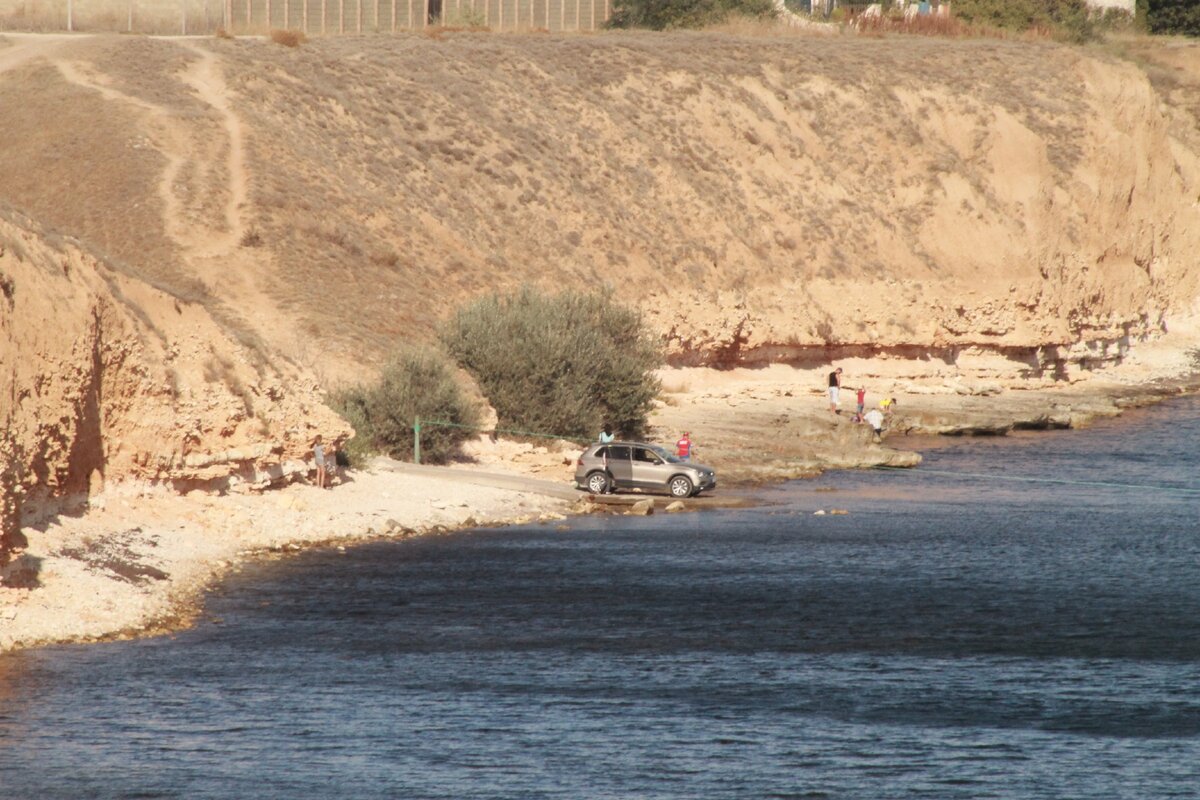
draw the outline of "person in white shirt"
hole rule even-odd
[[[880,438],[882,431],[882,427],[884,419],[883,413],[878,408],[871,408],[864,416],[865,421],[870,424],[874,432],[876,440]]]

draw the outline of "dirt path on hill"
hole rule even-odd
[[[181,175],[193,166],[190,162],[202,156],[202,148],[191,126],[178,119],[176,110],[121,91],[113,86],[109,76],[82,62],[55,59],[55,64],[67,82],[98,93],[108,101],[132,106],[142,112],[145,128],[154,146],[167,161],[158,184],[158,192],[162,200],[164,230],[188,260],[227,253],[235,246],[241,235],[240,206],[245,199],[246,183],[240,127],[228,108],[227,100],[215,97],[223,83],[214,64],[215,56],[197,47],[185,45],[186,49],[200,55],[201,59],[181,77],[206,102],[222,114],[222,124],[229,137],[227,167],[231,174],[225,185],[209,189],[230,196],[225,205],[225,220],[228,230],[219,234],[204,219],[195,219],[188,211],[186,198],[182,193]]]
[[[162,206],[162,229],[177,249],[185,269],[211,290],[220,284],[219,296],[226,310],[225,317],[243,317],[236,327],[272,333],[289,329],[293,323],[281,315],[262,287],[263,278],[270,273],[268,251],[241,246],[250,225],[246,218],[250,183],[243,122],[234,111],[220,56],[191,40],[178,40],[175,44],[194,58],[177,77],[197,99],[214,112],[210,126],[199,126],[186,115],[188,110],[156,103],[118,88],[114,79],[90,63],[59,58],[51,59],[66,81],[100,94],[105,100],[134,108],[141,114],[141,129],[165,162],[156,187]],[[54,42],[31,44],[25,59],[41,54],[53,56]],[[16,62],[5,50],[0,56]],[[254,318],[254,325],[243,321]]]
[[[209,234],[193,244],[193,256],[227,255],[236,250],[245,230],[243,211],[247,198],[247,179],[244,140],[240,118],[233,112],[229,99],[229,89],[215,54],[192,43],[183,43],[186,49],[198,55],[200,59],[181,76],[184,83],[193,88],[200,99],[213,108],[220,115],[222,128],[228,140],[225,168],[228,182],[225,191],[228,197],[224,214],[227,231],[220,235]]]
[[[11,43],[9,47],[0,50],[0,74],[38,58],[52,56],[63,42],[77,37],[62,35],[36,35],[4,34],[3,38]]]
[[[132,106],[142,112],[147,132],[155,148],[167,161],[158,185],[158,193],[163,204],[164,229],[170,239],[185,250],[189,248],[192,237],[185,221],[184,203],[175,189],[193,147],[186,129],[172,118],[171,110],[138,97],[127,94],[109,85],[109,76],[91,70],[89,65],[80,62],[55,60],[55,65],[64,78],[70,83],[98,93],[108,101]]]

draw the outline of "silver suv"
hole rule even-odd
[[[590,444],[578,458],[575,476],[576,485],[594,494],[623,489],[664,490],[676,498],[685,498],[716,487],[715,471],[707,466],[682,460],[656,445],[637,442],[613,442]]]

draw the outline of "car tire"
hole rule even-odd
[[[604,494],[609,490],[611,483],[608,477],[604,472],[596,471],[588,475],[585,482],[586,487],[591,494]]]
[[[669,480],[668,487],[669,491],[672,496],[679,499],[690,497],[694,490],[694,486],[691,480],[687,477],[683,475],[676,475]]]

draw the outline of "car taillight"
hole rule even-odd
[[[583,464],[583,460],[582,456],[577,459],[577,466],[582,466]]]

